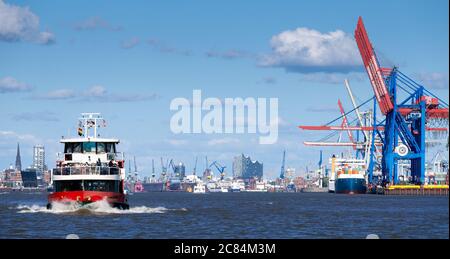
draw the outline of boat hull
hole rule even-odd
[[[361,178],[344,178],[342,179],[337,179],[335,182],[335,193],[352,194],[365,194],[367,190],[365,179]]]
[[[154,183],[144,183],[143,186],[144,192],[162,192],[164,189],[164,183],[162,182],[158,182]]]
[[[68,191],[64,192],[57,192],[51,193],[48,197],[48,201],[47,208],[51,210],[52,202],[77,202],[83,205],[88,204],[94,202],[106,200],[112,207],[123,209],[129,209],[129,206],[125,194],[113,192],[86,191]]]

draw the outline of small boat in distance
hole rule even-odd
[[[106,201],[113,207],[121,209],[129,209],[124,188],[125,172],[123,153],[116,152],[116,147],[119,142],[119,139],[105,138],[101,138],[97,131],[98,127],[106,127],[106,121],[101,117],[99,113],[82,113],[79,122],[78,133],[79,137],[71,138],[62,138],[60,142],[64,144],[64,153],[58,153],[56,165],[52,172],[53,190],[48,197],[47,209],[51,209],[54,202],[73,203],[78,203],[83,205],[98,201]]]
[[[204,184],[201,182],[199,182],[194,186],[193,193],[198,194],[202,194],[206,193],[206,189]]]

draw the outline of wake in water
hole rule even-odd
[[[184,208],[178,209],[170,209],[163,207],[157,207],[153,208],[144,206],[132,207],[128,210],[120,210],[120,209],[111,207],[109,203],[105,201],[99,201],[84,205],[74,202],[70,203],[52,202],[52,209],[47,209],[46,206],[36,205],[18,205],[17,208],[19,210],[18,213],[39,213],[66,214],[141,214],[145,213],[149,214],[154,213],[164,213],[168,211],[188,211]]]

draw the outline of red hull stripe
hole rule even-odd
[[[109,202],[121,202],[121,203],[125,202],[125,195],[121,193],[109,192],[87,191],[69,191],[65,192],[54,192],[48,196],[48,202],[59,201],[66,201],[64,200],[83,202],[93,202],[100,201],[105,199]]]

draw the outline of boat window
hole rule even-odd
[[[73,191],[81,191],[82,189],[82,181],[80,180],[76,180],[70,181],[65,180],[61,181],[54,181],[54,185],[55,189],[56,192]]]
[[[106,153],[115,153],[115,144],[113,143],[105,143],[105,149]]]
[[[97,153],[105,153],[105,143],[97,143]]]
[[[71,143],[65,143],[64,149],[64,153],[73,153],[73,144]]]
[[[67,153],[81,153],[81,143],[65,143],[65,145],[64,152]]]
[[[93,191],[112,192],[119,192],[119,181],[109,180],[85,180],[84,183],[84,190],[87,191]]]
[[[96,151],[96,143],[94,142],[83,142],[83,152],[86,153],[91,153],[91,152],[95,153]]]

